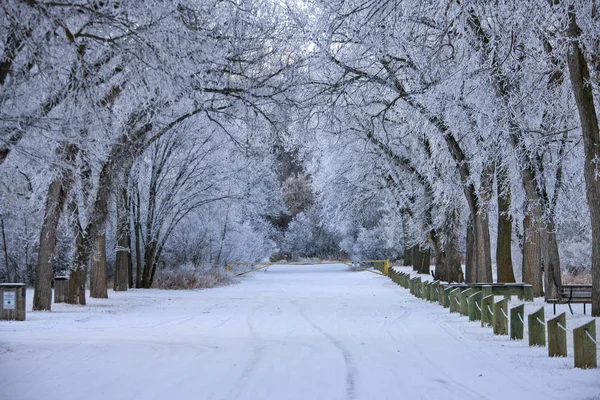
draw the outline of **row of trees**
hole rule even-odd
[[[342,1],[317,2],[319,15],[311,29],[314,46],[309,82],[315,102],[305,106],[305,125],[297,129],[304,136],[307,128],[316,135],[305,147],[313,166],[311,171],[332,226],[344,234],[349,233],[346,221],[356,226],[356,211],[371,208],[374,201],[385,201],[385,211],[402,220],[405,261],[416,255],[420,264],[422,250],[434,250],[437,277],[451,281],[462,281],[460,249],[465,249],[466,280],[491,282],[495,263],[499,282],[514,282],[513,259],[522,260],[522,279],[533,284],[535,295],[555,299],[561,286],[560,237],[565,254],[569,246],[587,249],[581,263],[591,265],[593,281],[593,315],[600,315],[600,185],[599,175],[600,141],[598,129],[600,18],[595,1],[406,1],[386,2]],[[369,226],[369,212],[361,212],[360,226]]]
[[[273,246],[263,229],[246,240],[237,240],[278,206],[277,180],[270,171],[273,161],[270,143],[282,109],[287,104],[286,86],[292,83],[295,63],[285,39],[290,28],[281,20],[281,7],[268,1],[229,2],[107,1],[45,2],[4,1],[0,8],[2,55],[0,70],[2,202],[4,249],[10,279],[14,279],[24,252],[27,271],[35,265],[34,311],[51,309],[51,284],[56,268],[70,270],[69,303],[84,304],[88,274],[92,297],[106,297],[106,244],[116,260],[115,290],[151,286],[157,268],[167,255],[220,265],[231,252],[254,257],[268,255]],[[175,228],[195,224],[200,224],[187,237],[200,247],[173,252],[179,245],[170,239],[182,233]]]
[[[514,264],[521,262],[522,280],[533,284],[536,295],[557,296],[566,254],[580,254],[571,263],[591,264],[595,316],[600,314],[600,136],[598,130],[600,18],[595,0],[514,1],[438,0],[365,1],[361,0],[275,2],[268,0],[180,2],[153,0],[131,3],[103,0],[65,2],[11,1],[0,5],[2,54],[0,62],[0,172],[2,176],[2,240],[8,275],[16,275],[18,262],[35,268],[35,309],[49,309],[53,262],[70,265],[70,303],[85,303],[84,287],[89,271],[92,296],[106,296],[105,253],[116,260],[115,288],[149,287],[159,264],[195,261],[217,265],[227,258],[263,257],[276,249],[294,256],[327,255],[400,256],[426,271],[432,249],[438,278],[453,281],[515,281]]]

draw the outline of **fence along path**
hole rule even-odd
[[[481,326],[492,326],[495,335],[510,335],[511,340],[522,340],[525,325],[523,304],[508,310],[508,298],[495,302],[492,294],[482,298],[471,292],[476,289],[485,288],[486,284],[470,285],[447,285],[445,290],[436,289],[437,302],[445,307],[447,302],[451,313],[458,312],[469,317],[469,321],[481,321]],[[548,342],[548,353],[550,357],[567,357],[567,333],[573,334],[574,367],[583,369],[598,368],[597,357],[597,349],[600,345],[596,337],[596,320],[594,319],[570,331],[566,327],[566,317],[564,312],[546,323],[543,306],[537,311],[528,315],[527,320],[529,346],[536,346],[545,347]],[[411,274],[390,269],[390,278],[401,286],[406,287],[408,282],[412,282],[419,278],[411,278]],[[433,300],[432,295],[426,291],[424,296],[417,291],[410,293],[429,301]],[[523,292],[516,292],[528,300],[528,295],[522,295]],[[476,303],[470,305],[470,300]]]

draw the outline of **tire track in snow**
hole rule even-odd
[[[435,371],[443,377],[430,378],[434,381],[440,384],[452,395],[459,395],[463,398],[471,398],[475,400],[483,399],[484,400],[489,399],[485,395],[466,386],[456,382],[452,379],[444,371],[439,369],[439,364],[427,356],[427,352],[423,350],[421,343],[416,340],[414,336],[408,328],[406,322],[414,315],[411,310],[403,307],[404,311],[394,322],[400,322],[400,326],[407,335],[405,335],[413,345],[409,347],[419,356],[412,358],[421,359],[431,366],[431,371]],[[385,329],[388,335],[397,343],[405,347],[406,343],[399,340],[390,332],[388,323],[386,324]],[[451,334],[455,340],[457,338]]]
[[[301,309],[300,313],[303,318],[316,330],[325,337],[339,350],[343,357],[346,369],[346,400],[351,400],[355,399],[356,370],[350,351],[335,337],[324,330],[313,321],[305,315],[305,314]]]
[[[258,306],[247,312],[246,317],[248,330],[253,341],[259,343],[253,344],[251,355],[240,375],[232,384],[232,388],[228,395],[224,398],[238,399],[243,392],[243,389],[247,386],[250,381],[252,376],[264,355],[266,347],[262,342],[259,334],[257,333],[252,320],[252,315],[265,306]]]
[[[409,339],[412,343],[412,348],[416,349],[421,359],[425,360],[430,365],[435,368],[433,370],[438,371],[439,369],[437,364],[429,358],[425,356],[424,352],[419,344],[410,333],[405,324],[406,320],[412,316],[412,310],[403,306],[400,307],[401,313],[395,317],[392,321],[386,320],[384,323],[384,328],[388,336],[402,348],[406,350],[406,343],[397,339],[390,330],[390,326],[393,324],[398,323],[402,324],[402,328],[408,335]],[[467,392],[474,399],[486,399],[488,398],[478,392],[474,391],[468,387],[457,383],[453,383],[446,373],[442,373],[444,379],[440,378],[430,378],[434,381],[442,385],[452,394],[460,394],[463,398]],[[404,383],[400,376],[393,374],[400,383]]]
[[[450,335],[451,335],[456,342],[469,344],[465,349],[476,357],[481,357],[481,352],[485,353],[487,358],[498,358],[496,354],[488,351],[488,347],[481,344],[484,343],[477,340],[469,340],[465,341],[463,338],[466,334],[455,327],[450,325],[447,321],[434,314],[428,313],[427,318]],[[529,381],[523,377],[506,371],[502,369],[494,362],[490,362],[489,367],[494,371],[504,377],[514,385],[523,389],[524,393],[528,393],[531,389]],[[535,393],[540,393],[551,399],[551,394],[546,392],[545,388],[537,388]]]

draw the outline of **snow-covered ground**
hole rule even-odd
[[[600,399],[600,370],[574,370],[572,358],[547,358],[547,348],[530,348],[523,342],[493,335],[490,328],[484,328],[438,306],[415,298],[388,279],[368,272],[352,272],[345,265],[277,266],[250,275],[236,285],[201,291],[136,290],[125,293],[111,293],[108,300],[91,299],[87,307],[54,305],[51,313],[29,312],[25,322],[0,322],[0,399],[7,399],[289,399],[300,400],[369,399]]]

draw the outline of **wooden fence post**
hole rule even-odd
[[[510,309],[510,336],[511,340],[522,340],[524,337],[524,306],[522,303],[521,305],[514,307]]]
[[[445,308],[449,308],[450,304],[450,293],[453,289],[451,287],[449,288],[443,288],[442,297],[442,306]]]
[[[490,295],[482,297],[481,303],[481,326],[484,327],[489,325],[493,326],[494,316],[491,311],[491,306],[493,305],[494,297],[493,295]]]
[[[547,321],[548,337],[548,352],[550,357],[567,357],[567,343],[566,320],[566,315],[564,312],[559,315]]]
[[[494,304],[494,316],[493,331],[495,335],[508,335],[509,320],[508,319],[508,300],[509,299],[505,298],[495,303]]]
[[[411,294],[415,295],[413,296],[418,296],[418,290],[420,286],[421,280],[421,278],[420,277],[416,277],[412,279],[411,280]]]
[[[492,285],[482,285],[481,289],[482,293],[482,298],[493,295]]]
[[[537,311],[528,315],[528,322],[529,344],[531,346],[546,346],[546,328],[544,312],[544,307],[542,307]]]
[[[422,289],[421,298],[424,300],[428,300],[429,298],[430,287],[430,283],[428,281],[424,281],[423,283],[422,281]]]
[[[478,290],[478,292],[471,295],[469,297],[468,303],[469,321],[474,321],[481,320],[481,312],[477,306],[481,307],[482,292]]]
[[[519,296],[520,301],[521,300],[528,301],[534,301],[533,286],[529,284],[530,285],[525,285],[524,289],[523,290],[524,293],[523,296]]]
[[[459,313],[464,316],[467,316],[469,312],[468,311],[468,295],[469,297],[472,293],[474,291],[470,288],[461,292],[459,297],[460,301]]]
[[[597,368],[597,346],[595,342],[596,338],[596,327],[595,320],[592,320],[586,324],[574,329],[573,331],[574,353],[574,364],[576,368],[581,368],[585,369],[590,368]]]
[[[407,289],[411,288],[410,287],[410,281],[409,283],[410,278],[410,274],[404,273],[402,275],[401,283],[402,281],[402,286]]]
[[[390,269],[388,272],[388,276],[394,283],[398,284],[397,275],[393,269]]]
[[[457,312],[459,312],[460,308],[459,297],[461,292],[460,288],[454,288],[449,294],[449,308],[450,313]]]

